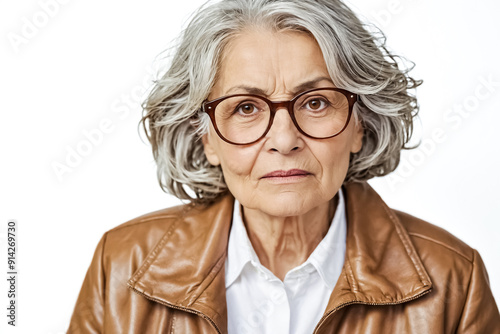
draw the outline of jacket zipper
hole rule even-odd
[[[408,302],[417,299],[433,290],[431,288],[425,291],[424,291],[419,294],[414,296],[407,299],[402,300],[398,302],[386,302],[374,303],[358,301],[351,301],[341,304],[329,312],[329,313],[322,317],[322,318],[316,327],[313,333],[313,334],[317,334],[319,329],[322,325],[332,314],[340,309],[352,304],[371,305],[377,306],[384,305],[396,305]]]
[[[151,297],[148,296],[132,287],[130,287],[134,292],[146,298],[147,299],[158,303],[171,308],[180,310],[200,316],[209,322],[214,328],[217,332],[218,334],[222,334],[221,332],[215,323],[211,318],[200,312],[195,310],[183,307],[178,306],[164,302],[161,300]]]
[[[332,310],[322,318],[314,330],[313,334],[317,334],[319,329],[322,325],[332,314],[341,309],[349,305],[355,304],[368,305],[396,305],[408,302],[416,299],[432,291],[432,288],[424,291],[419,294],[409,298],[396,302],[372,303],[368,302],[356,301],[351,301],[341,304]],[[218,334],[223,334],[212,319],[204,314],[198,311],[191,309],[174,305],[152,297],[150,297],[132,287],[131,288],[134,292],[150,300],[171,308],[180,310],[200,316],[209,322]]]

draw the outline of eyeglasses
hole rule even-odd
[[[208,114],[215,129],[220,138],[231,144],[238,145],[245,145],[257,142],[267,134],[271,127],[278,108],[286,108],[294,124],[300,133],[308,137],[316,139],[324,139],[336,136],[344,131],[350,120],[354,104],[357,100],[357,95],[348,91],[337,88],[318,88],[302,92],[290,100],[273,102],[262,96],[250,94],[238,94],[225,96],[209,101],[205,101],[202,105],[202,110]]]

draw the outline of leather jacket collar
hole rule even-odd
[[[224,267],[234,200],[232,196],[228,195],[207,208],[188,206],[155,247],[128,282],[129,287],[147,298],[168,306],[198,314],[208,320],[221,333],[227,332],[227,320]],[[394,213],[367,183],[354,183],[345,185],[347,225],[346,256],[343,270],[333,291],[324,314],[315,331],[316,333],[332,313],[346,305],[353,304],[389,305],[403,303],[417,298],[429,292],[433,285],[407,233]]]

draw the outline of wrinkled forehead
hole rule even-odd
[[[294,31],[277,31],[261,29],[248,29],[235,36],[226,44],[219,63],[217,76],[211,93],[210,98],[239,93],[254,93],[258,91],[263,95],[268,96],[275,94],[296,94],[300,91],[309,88],[315,88],[315,84],[332,86],[331,79],[320,48],[317,42],[310,34]],[[306,82],[315,82],[312,86],[304,87]],[[255,89],[251,92],[247,91],[251,88]]]

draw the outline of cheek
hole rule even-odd
[[[251,175],[258,153],[257,147],[250,147],[232,146],[228,147],[224,145],[224,147],[221,147],[221,166],[227,181],[232,181],[227,179],[232,176],[243,177],[247,177]]]
[[[349,164],[350,152],[349,147],[344,146],[340,147],[336,146],[333,151],[331,149],[329,153],[325,153],[326,161],[324,165],[328,165],[331,174],[332,169],[334,171],[333,176],[341,175],[338,173],[346,170]]]
[[[327,182],[324,184],[333,182],[337,183],[345,178],[349,165],[351,142],[339,137],[340,138],[333,138],[331,142],[327,143],[318,153],[319,161],[323,168],[323,180]]]

